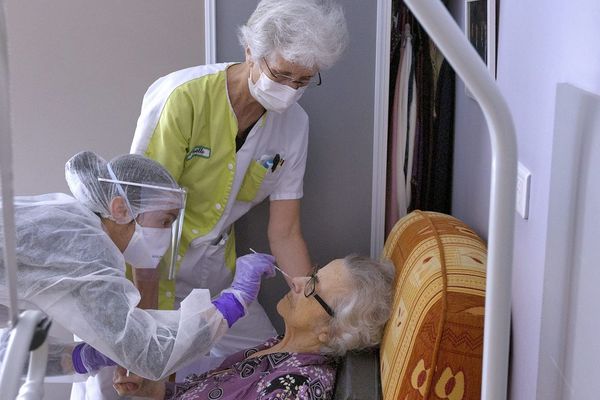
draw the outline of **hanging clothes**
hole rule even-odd
[[[417,107],[417,127],[416,131],[413,164],[413,171],[411,177],[411,199],[409,209],[411,211],[416,209],[427,210],[426,203],[426,189],[428,180],[430,176],[430,163],[431,157],[430,148],[433,132],[433,100],[432,91],[433,81],[432,68],[429,50],[429,38],[425,40],[421,40],[420,45],[416,53],[415,62],[415,72],[417,85],[419,92]],[[423,30],[419,25],[419,31]],[[422,31],[421,35],[426,35]]]
[[[385,202],[386,206],[385,213],[385,236],[387,237],[391,229],[399,218],[397,207],[394,206],[397,202],[396,178],[395,174],[396,168],[396,158],[390,155],[395,153],[396,141],[394,132],[397,116],[396,82],[398,77],[398,71],[400,67],[403,53],[402,38],[402,32],[400,28],[401,10],[397,1],[393,1],[392,6],[392,14],[390,66],[390,78],[388,110],[388,129],[387,146],[386,169],[386,198]]]
[[[417,116],[418,90],[415,73],[415,65],[413,61],[410,74],[408,117],[407,142],[406,151],[404,159],[404,173],[406,177],[405,187],[406,199],[404,206],[405,214],[408,210],[408,207],[410,203],[412,195],[412,178],[414,162],[415,146],[417,127]]]
[[[398,52],[400,62],[395,70],[394,87],[390,110],[388,145],[388,166],[387,183],[386,236],[397,220],[405,215],[410,200],[409,183],[407,179],[407,161],[412,147],[411,134],[414,130],[416,118],[415,95],[416,87],[414,76],[413,54],[411,29],[409,24],[405,24],[399,45]]]
[[[453,161],[454,131],[455,87],[455,72],[444,58],[440,65],[439,75],[437,79],[434,114],[432,152],[433,156],[432,171],[427,190],[427,210],[441,212],[447,214],[451,213],[452,199]]]
[[[396,221],[408,212],[417,209],[451,213],[454,112],[455,74],[411,12],[401,0],[393,0],[392,5],[392,21],[390,67],[390,102],[389,115],[385,233],[388,234]]]

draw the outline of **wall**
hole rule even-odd
[[[338,63],[329,71],[322,71],[323,86],[307,90],[300,102],[310,116],[310,134],[308,159],[302,204],[302,228],[313,261],[321,265],[351,252],[370,254],[371,187],[373,140],[373,116],[376,9],[371,1],[345,0],[343,4],[350,33],[350,45]],[[256,5],[256,1],[238,2],[217,2],[217,61],[243,60],[243,52],[237,40],[237,26],[245,22]],[[250,246],[257,250],[267,251],[266,226],[268,215],[268,204],[263,203],[236,224],[239,254],[245,254]],[[274,304],[286,290],[283,280],[266,282],[260,300],[271,316],[275,319]],[[277,328],[281,329],[281,323],[276,320]]]
[[[549,211],[547,250],[542,317],[538,398],[582,399],[595,398],[600,390],[600,382],[597,378],[595,370],[600,353],[600,345],[595,337],[600,323],[600,316],[597,311],[597,289],[600,284],[600,276],[596,261],[600,256],[597,239],[600,234],[600,135],[600,96],[589,93],[569,84],[559,84],[556,96],[556,110],[553,151],[553,161],[550,174]]]
[[[12,115],[16,189],[17,194],[36,194],[53,191],[68,191],[64,178],[64,163],[72,155],[81,150],[93,150],[108,158],[128,152],[145,90],[158,77],[174,70],[202,63],[204,58],[204,10],[202,2],[194,0],[183,0],[171,3],[158,0],[109,0],[100,2],[56,0],[52,1],[32,0],[27,1],[7,0],[7,16],[11,81],[11,109]],[[44,179],[39,179],[42,170]]]
[[[518,138],[519,159],[532,173],[529,220],[516,218],[513,276],[513,300],[510,399],[561,399],[562,393],[555,388],[562,386],[565,370],[560,359],[552,359],[548,354],[564,354],[560,342],[548,343],[542,339],[550,332],[542,328],[549,326],[560,329],[559,311],[544,309],[543,304],[553,297],[568,295],[554,292],[557,287],[554,276],[545,274],[557,250],[546,241],[556,228],[548,224],[555,216],[549,213],[550,173],[554,160],[562,155],[559,147],[553,155],[556,93],[557,83],[568,82],[594,93],[600,93],[600,58],[594,56],[600,53],[600,44],[596,39],[600,33],[597,21],[600,16],[600,3],[594,0],[580,0],[567,3],[559,0],[541,1],[500,0],[497,80],[513,114]],[[482,138],[488,136],[480,115],[458,87],[457,93],[457,115],[454,214],[468,222],[482,232],[487,232],[487,213],[482,212],[489,204],[489,179],[484,178],[489,172],[489,142]],[[462,2],[454,0],[455,10],[461,15]],[[564,234],[562,240],[573,240]]]
[[[19,195],[61,191],[69,193],[64,178],[64,163],[70,156],[81,150],[94,150],[106,158],[128,152],[144,92],[154,79],[171,71],[204,62],[204,10],[202,2],[195,0],[180,0],[176,2],[157,0],[50,1],[34,0],[23,1],[8,0],[6,10],[8,30],[15,191]],[[46,399],[66,399],[71,390],[69,384],[46,384]],[[66,334],[54,325],[52,334],[60,336]]]

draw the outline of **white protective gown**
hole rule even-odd
[[[155,380],[165,377],[204,354],[227,331],[227,322],[211,302],[209,291],[204,289],[193,290],[176,311],[148,311],[137,308],[140,297],[139,292],[124,274],[125,262],[121,253],[102,228],[100,218],[68,195],[57,193],[38,196],[15,198],[17,232],[18,292],[21,308],[38,308],[62,326],[119,364],[144,377]],[[0,304],[6,305],[8,299],[3,262],[0,258]],[[0,243],[4,242],[0,228]]]

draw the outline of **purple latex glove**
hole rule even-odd
[[[228,323],[228,326],[231,327],[237,320],[245,315],[244,305],[239,301],[235,294],[230,292],[224,291],[216,298],[212,302],[215,307],[219,310],[224,317]]]
[[[261,279],[263,274],[272,278],[275,274],[275,259],[272,255],[261,253],[253,253],[241,257],[236,260],[236,271],[231,288],[237,291],[247,307],[253,301],[257,298],[260,287]]]
[[[116,363],[86,343],[76,345],[72,352],[72,360],[74,369],[78,373],[83,374],[95,371],[107,366],[111,366],[116,365]]]

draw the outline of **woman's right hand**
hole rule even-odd
[[[127,370],[119,365],[115,370],[113,377],[113,386],[119,395],[120,396],[134,396],[147,398],[157,400],[163,400],[165,395],[165,385],[163,381],[154,381],[143,378],[132,373],[127,376]]]

